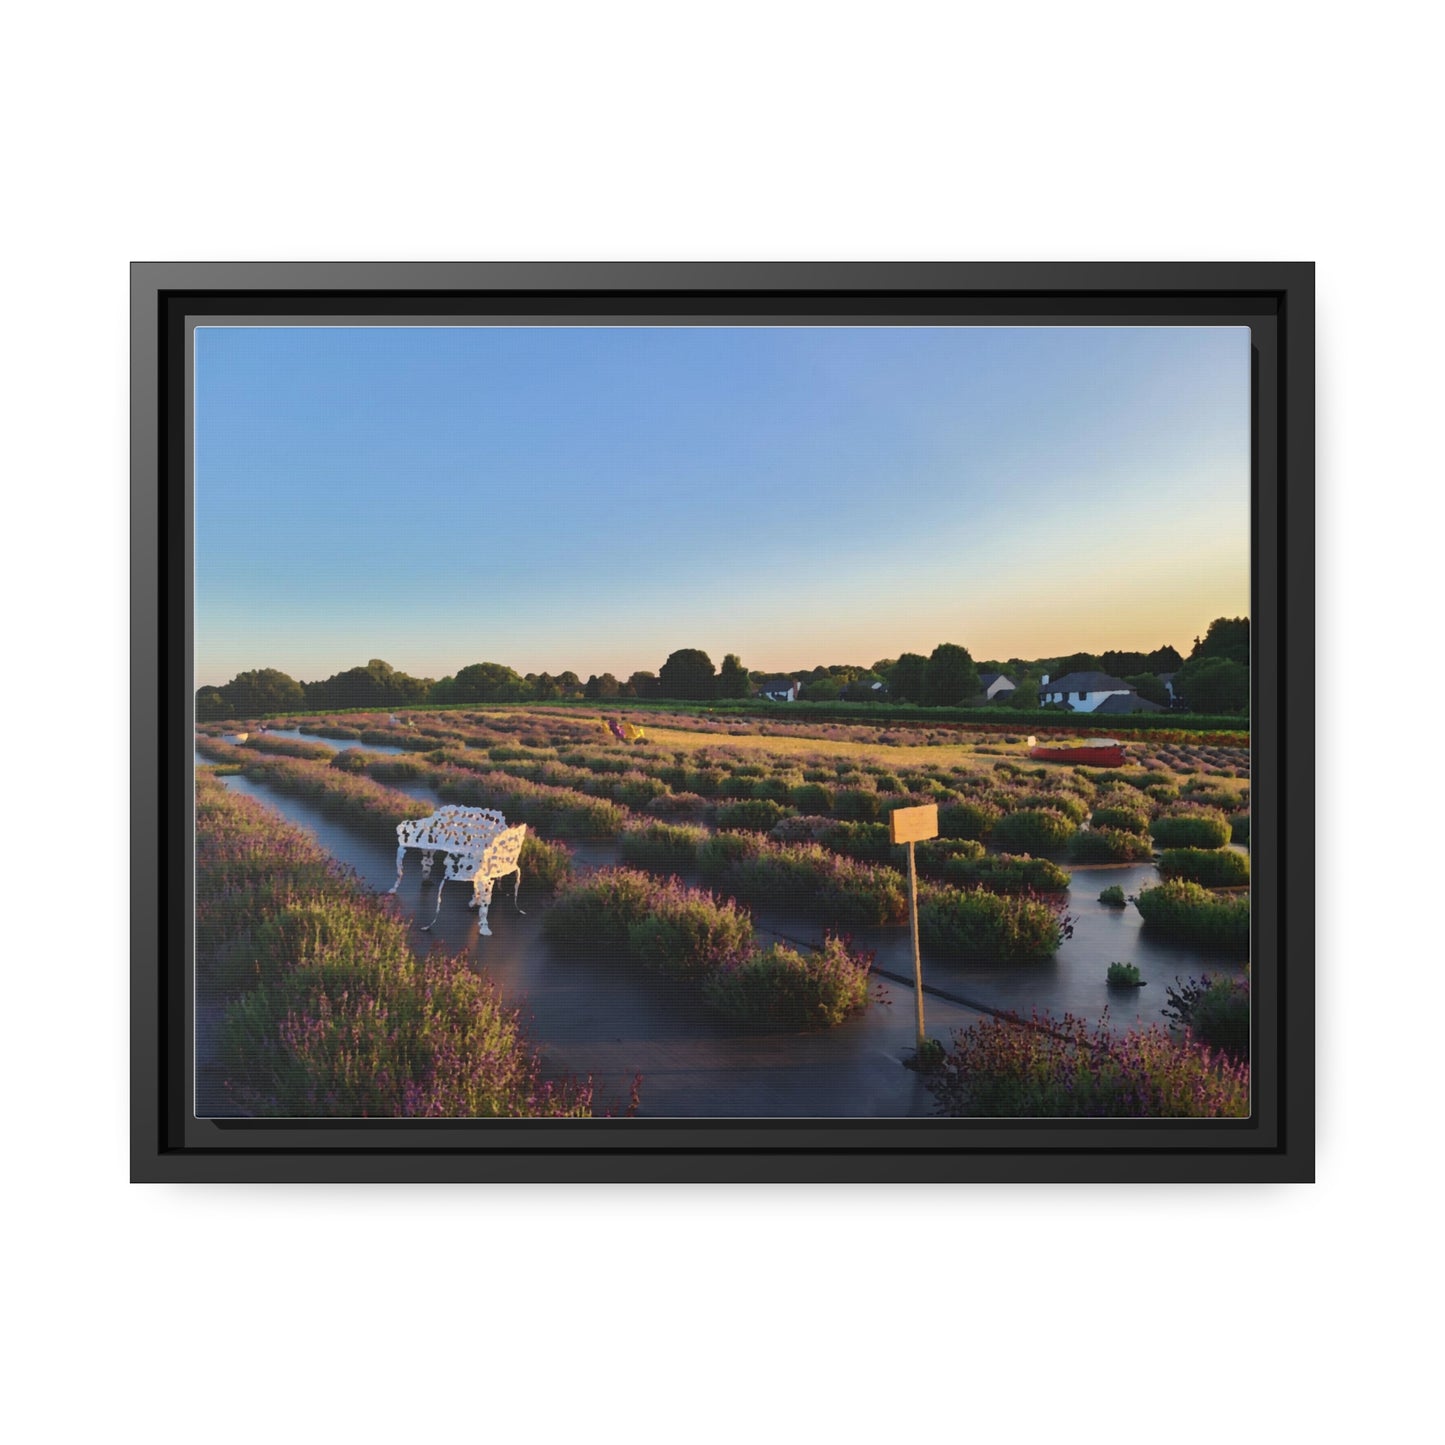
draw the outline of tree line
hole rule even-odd
[[[220,687],[203,687],[196,692],[196,720],[206,722],[304,710],[387,709],[425,705],[543,702],[573,698],[608,699],[647,698],[699,701],[747,698],[767,679],[782,676],[799,684],[803,701],[891,701],[938,707],[966,705],[982,699],[981,672],[1002,673],[1017,685],[1001,706],[1037,709],[1041,677],[1099,670],[1124,679],[1147,699],[1166,705],[1170,699],[1159,674],[1173,674],[1174,689],[1194,711],[1213,714],[1247,711],[1249,684],[1249,619],[1216,619],[1187,659],[1167,645],[1150,652],[1078,653],[1058,658],[975,661],[965,646],[942,642],[927,656],[910,652],[867,665],[833,664],[779,674],[748,670],[736,653],[727,653],[719,669],[703,649],[685,648],[673,651],[655,672],[637,670],[624,680],[612,674],[520,673],[501,663],[479,661],[440,679],[413,677],[379,658],[316,681],[299,681],[273,667],[242,672]]]

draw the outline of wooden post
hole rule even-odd
[[[908,876],[911,935],[914,965],[917,1035],[917,1047],[922,1050],[926,1042],[918,915],[915,842],[938,836],[938,806],[933,804],[896,810],[890,815],[890,838],[893,843],[906,843],[908,851]]]
[[[924,1015],[924,1008],[918,916],[915,850],[915,843],[910,840],[908,844],[908,869],[910,920],[915,980],[917,1047],[922,1050],[926,1041]]]

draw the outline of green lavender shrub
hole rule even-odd
[[[1247,884],[1250,875],[1249,858],[1243,854],[1223,849],[1176,848],[1165,850],[1160,856],[1158,864],[1160,875],[1167,879],[1186,879],[1211,888],[1232,887]]]

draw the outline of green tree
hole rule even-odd
[[[427,699],[432,684],[430,679],[420,679],[398,670],[382,659],[370,659],[366,669],[375,679],[380,703],[389,706],[404,705],[422,702]]]
[[[640,698],[656,697],[657,678],[652,672],[639,670],[632,673],[628,679],[628,685],[633,689],[634,695]]]
[[[681,649],[671,653],[659,671],[659,695],[666,698],[705,700],[715,696],[715,667],[707,653],[698,649]]]
[[[1125,677],[1125,681],[1136,690],[1139,696],[1147,700],[1166,707],[1170,705],[1170,698],[1165,684],[1156,676],[1151,673],[1139,673]]]
[[[798,695],[802,701],[816,702],[835,701],[839,699],[843,684],[836,677],[825,675],[803,685]]]
[[[979,693],[981,686],[977,669],[967,649],[957,644],[942,643],[938,645],[928,659],[924,678],[923,701],[926,706],[955,706]]]
[[[200,722],[218,721],[231,717],[230,706],[223,692],[216,687],[204,687],[197,690],[195,697],[195,721]]]
[[[1014,671],[1008,674],[1015,680],[1017,685],[1015,691],[999,699],[1000,704],[1010,708],[1028,710],[1037,710],[1039,703],[1039,676]]]
[[[1213,658],[1220,658],[1235,662],[1247,667],[1250,662],[1250,626],[1248,617],[1219,618],[1212,621],[1203,640],[1197,638],[1189,661]]]
[[[919,654],[907,652],[900,656],[889,675],[890,692],[894,700],[919,703],[923,700],[925,677],[928,660]]]
[[[616,677],[608,672],[600,675],[590,675],[584,687],[584,695],[590,699],[617,698],[621,692],[621,685]]]
[[[1105,651],[1101,656],[1102,671],[1125,680],[1132,674],[1141,674],[1149,672],[1147,655],[1141,652],[1121,651]]]
[[[1148,654],[1146,661],[1146,666],[1143,670],[1156,675],[1176,672],[1183,665],[1183,657],[1173,646],[1165,645]]]
[[[1078,653],[1060,659],[1055,668],[1050,670],[1051,677],[1063,676],[1073,672],[1103,671],[1100,658],[1088,653]]]
[[[309,706],[320,709],[378,706],[378,701],[375,695],[376,680],[366,668],[356,667],[333,675],[328,678],[305,684],[305,696]]]
[[[717,696],[723,698],[745,698],[749,691],[749,675],[736,654],[726,654],[717,679]]]
[[[325,680],[306,684],[305,696],[308,706],[319,708],[377,708],[416,704],[427,700],[433,686],[432,680],[415,678],[395,669],[383,659],[370,659],[366,666],[348,669]]]
[[[468,665],[460,669],[455,676],[449,701],[466,703],[504,701],[504,693],[521,685],[522,679],[512,668],[494,662],[482,662]]]
[[[1191,710],[1201,712],[1231,712],[1247,710],[1250,651],[1248,617],[1214,619],[1202,640],[1197,638],[1190,656],[1177,671],[1175,686]],[[1229,663],[1234,670],[1222,670],[1214,664]]]
[[[295,710],[306,706],[306,694],[301,684],[287,674],[271,668],[239,673],[220,690],[231,710],[224,716],[240,718],[257,717],[267,713]]]
[[[867,702],[885,699],[888,695],[886,679],[876,673],[865,673],[843,685],[840,696],[844,701]],[[875,684],[883,684],[882,688],[876,688]]]
[[[1221,657],[1190,660],[1181,671],[1180,681],[1185,700],[1192,711],[1203,713],[1233,713],[1246,711],[1249,703],[1249,668],[1242,663]]]

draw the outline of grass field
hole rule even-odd
[[[1004,760],[1065,775],[1073,771],[1074,764],[1040,763],[1028,757],[1029,747],[1025,739],[1011,744],[1001,736],[984,736],[977,741],[918,745],[869,743],[823,737],[761,734],[730,734],[724,737],[673,726],[646,726],[647,741],[654,746],[697,753],[724,746],[777,758],[802,758],[818,754],[897,769],[936,768],[988,771]],[[1220,778],[1217,785],[1237,795],[1248,790],[1248,779]],[[1141,762],[1130,765],[1142,773],[1145,769]]]

